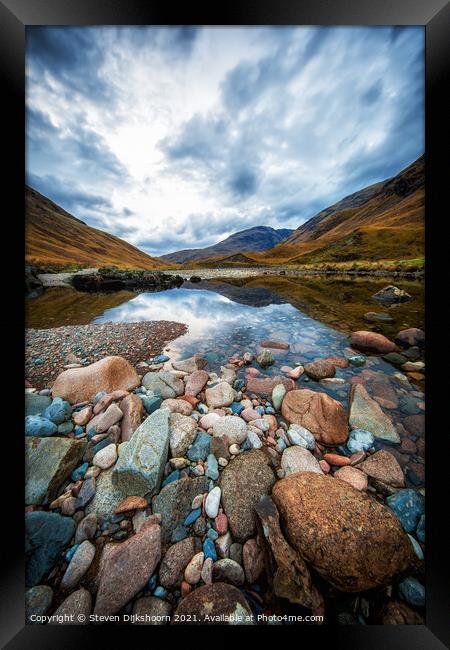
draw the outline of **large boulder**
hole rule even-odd
[[[361,384],[356,384],[352,386],[350,395],[349,418],[349,423],[352,429],[360,429],[371,432],[377,438],[396,443],[400,443],[400,437],[390,417],[383,412],[379,404],[373,399],[369,395],[365,387]]]
[[[375,332],[367,331],[355,331],[350,336],[350,345],[354,348],[364,351],[369,352],[384,354],[397,351],[398,347],[383,335]]]
[[[64,481],[78,464],[83,455],[87,442],[70,438],[44,437],[26,437],[25,442],[25,505],[38,505],[50,502],[57,496],[58,490]]]
[[[318,442],[328,446],[335,446],[346,442],[348,435],[347,415],[343,407],[340,403],[324,393],[315,392],[307,389],[289,391],[282,402],[281,412],[284,418],[290,423],[298,424],[312,433]]]
[[[67,369],[56,378],[52,388],[52,397],[61,397],[73,404],[91,400],[98,392],[105,391],[109,393],[119,389],[131,391],[140,385],[140,378],[130,363],[120,356],[109,356],[86,367]]]
[[[138,532],[124,542],[116,545],[109,551],[101,569],[98,591],[94,611],[98,615],[111,615],[116,613],[134,597],[138,592],[142,590],[159,562],[161,555],[161,547],[160,528],[151,516],[142,526]]]
[[[234,586],[221,582],[217,582],[212,584],[204,585],[193,591],[182,600],[175,613],[172,624],[193,625],[228,624],[233,625],[253,624],[253,616],[249,605],[241,592]]]
[[[192,478],[184,478],[174,481],[163,487],[159,494],[154,497],[152,501],[152,512],[161,514],[162,519],[161,524],[161,535],[164,542],[170,541],[173,531],[182,524],[191,510],[191,505],[193,498],[199,494],[207,493],[208,485],[208,479],[204,476]]]
[[[159,490],[165,465],[167,460],[169,444],[169,410],[160,409],[148,416],[135,432],[120,455],[113,472],[113,480],[118,489],[122,491],[125,496],[150,496]]]
[[[25,546],[26,568],[26,586],[35,586],[42,582],[53,568],[63,551],[70,542],[75,532],[76,525],[72,518],[62,516],[58,514],[42,511],[25,513]]]
[[[279,510],[289,542],[324,578],[339,590],[347,592],[357,592],[389,584],[394,578],[407,571],[413,561],[413,548],[399,522],[389,509],[365,493],[359,491],[343,481],[313,473],[301,473],[292,475],[277,482],[273,490],[272,497]]]
[[[231,532],[234,540],[243,543],[255,533],[255,507],[261,498],[269,493],[275,481],[275,477],[270,465],[270,460],[262,450],[248,450],[234,458],[224,469],[221,475],[220,484],[222,495],[222,504],[228,519]]]

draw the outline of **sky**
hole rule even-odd
[[[27,137],[26,168],[28,184],[89,225],[110,232],[154,256],[182,249],[208,246],[240,230],[260,225],[295,229],[318,212],[347,195],[373,183],[391,177],[419,157],[424,152],[424,28],[413,27],[124,27],[27,27],[26,72]]]

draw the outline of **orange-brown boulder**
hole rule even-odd
[[[56,378],[52,388],[52,397],[61,397],[73,404],[91,400],[98,392],[103,391],[110,393],[117,390],[131,391],[140,385],[140,378],[130,363],[120,356],[109,356],[86,367],[70,369],[63,372]]]
[[[277,482],[272,490],[272,497],[279,510],[288,541],[326,580],[339,590],[346,592],[358,592],[388,584],[409,569],[414,560],[414,552],[411,544],[399,521],[391,510],[363,492],[359,491],[347,483],[328,476],[305,472],[291,475]]]
[[[397,345],[381,334],[370,331],[355,331],[350,336],[350,345],[359,350],[383,354],[396,351],[398,350]]]
[[[335,446],[343,443],[347,440],[348,432],[347,416],[345,410],[341,404],[326,394],[312,391],[307,389],[289,391],[283,399],[281,410],[282,415],[288,422],[300,425],[312,432],[317,441],[327,446]]]

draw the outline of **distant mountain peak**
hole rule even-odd
[[[232,234],[215,244],[204,248],[186,249],[163,255],[160,259],[166,262],[175,262],[184,264],[199,261],[210,258],[222,258],[237,254],[242,254],[256,252],[263,252],[274,247],[294,232],[292,229],[276,229],[270,226],[264,226],[258,225]]]

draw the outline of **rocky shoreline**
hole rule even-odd
[[[169,321],[143,321],[132,323],[112,323],[66,326],[48,329],[27,329],[25,335],[26,354],[25,375],[28,381],[34,388],[41,389],[52,384],[57,375],[73,363],[73,358],[79,358],[84,365],[100,360],[107,354],[122,356],[134,365],[155,355],[169,343],[187,331],[186,325]]]
[[[281,368],[279,376],[263,374],[274,364],[277,351],[291,345],[289,341],[261,341],[256,349],[224,359],[219,374],[208,369],[208,361],[200,354],[184,360],[171,359],[160,346],[155,357],[128,360],[105,342],[94,363],[77,357],[73,340],[61,351],[67,367],[41,390],[27,373],[25,434],[26,452],[26,607],[28,622],[48,622],[47,616],[69,624],[71,615],[87,622],[118,614],[117,621],[150,624],[283,624],[283,615],[314,616],[310,624],[423,624],[425,590],[423,586],[425,539],[424,488],[406,488],[404,471],[396,458],[400,430],[379,404],[389,405],[389,395],[374,394],[363,376],[352,384],[348,412],[338,401],[315,388],[322,383],[342,382],[335,372],[350,365],[364,366],[370,355],[390,355],[411,379],[426,370],[423,361],[405,361],[404,352],[424,349],[424,332],[412,328],[398,333],[395,343],[377,332],[353,332],[344,355]],[[424,409],[422,393],[417,392],[414,414]],[[410,415],[411,427],[420,428],[421,415]],[[33,345],[37,351],[45,336],[34,335]],[[391,444],[392,452],[377,446],[381,440]]]

